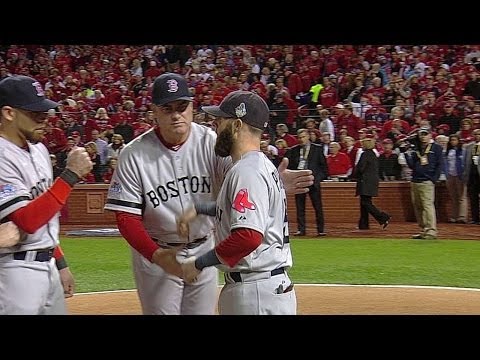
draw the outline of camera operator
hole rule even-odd
[[[436,214],[434,205],[435,197],[435,184],[439,179],[443,164],[442,147],[433,142],[430,127],[421,127],[417,132],[417,136],[412,136],[408,138],[410,145],[405,144],[399,148],[404,153],[408,166],[412,169],[411,192],[411,197],[418,225],[422,229],[421,233],[411,236],[415,239],[437,239],[437,233]]]

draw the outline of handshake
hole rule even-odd
[[[184,261],[180,263],[177,259],[177,252],[184,247],[177,247],[172,249],[166,249],[160,248],[155,251],[152,258],[152,262],[158,265],[165,271],[180,278],[184,279],[186,283],[191,283],[195,282],[198,275],[200,274],[201,270],[199,270],[195,267],[195,263],[196,257],[194,256],[188,258]]]
[[[179,246],[171,249],[158,248],[153,254],[152,261],[159,266],[165,271],[169,273],[184,279],[188,283],[192,283],[196,281],[196,277],[202,272],[195,267],[195,263],[196,257],[193,256],[188,258],[180,264],[177,259],[177,252],[183,248],[183,246]],[[180,237],[188,239],[189,233],[189,224],[197,215],[195,207],[191,207],[182,214],[177,220],[177,231]]]

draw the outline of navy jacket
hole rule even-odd
[[[421,165],[419,155],[418,157],[417,151],[410,151],[406,153],[406,160],[409,167],[413,170],[412,175],[412,182],[432,181],[433,183],[437,182],[444,167],[444,160],[442,148],[441,146],[435,143],[431,143],[431,147],[429,152],[427,156],[428,160],[428,165]],[[424,150],[418,149],[418,150],[422,156]]]

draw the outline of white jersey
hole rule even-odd
[[[260,232],[263,236],[261,245],[232,268],[222,264],[217,267],[225,272],[238,271],[269,271],[282,267],[292,267],[292,259],[289,240],[287,212],[287,203],[285,191],[277,169],[269,159],[261,151],[251,151],[242,156],[240,160],[236,162],[228,173],[222,186],[216,202],[216,240],[217,244],[229,236],[232,230],[239,228],[248,228]]]
[[[176,151],[167,148],[159,139],[153,128],[136,138],[125,146],[120,154],[117,167],[112,177],[105,209],[142,215],[144,227],[151,237],[166,242],[192,242],[193,238],[183,239],[177,234],[176,219],[195,202],[214,201],[225,174],[231,166],[231,158],[222,158],[215,155],[214,146],[217,134],[207,127],[192,122],[191,133],[186,142]],[[211,233],[214,226],[214,218],[202,214],[190,224],[190,234],[194,234],[197,239]]]
[[[28,150],[23,149],[1,137],[0,138],[0,219],[4,219],[16,210],[27,205],[32,200],[39,196],[52,186],[53,181],[52,166],[47,148],[41,142],[35,145],[28,143]],[[30,250],[52,248],[58,246],[59,222],[59,212],[50,219],[48,223],[41,227],[33,234],[28,234],[21,231],[21,240],[17,245],[7,248],[0,248],[0,253],[7,253]]]

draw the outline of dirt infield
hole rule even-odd
[[[419,228],[417,224],[413,222],[393,222],[383,231],[377,223],[371,219],[370,222],[370,230],[360,230],[356,229],[356,224],[348,223],[326,223],[326,227],[327,237],[363,238],[390,238],[394,239],[403,238],[409,239],[414,234],[419,233]],[[480,225],[461,224],[437,223],[438,239],[480,240]],[[312,228],[307,228],[307,237],[316,235],[316,229]],[[294,232],[293,228],[291,226],[289,231]]]
[[[298,304],[298,314],[303,315],[443,315],[480,315],[480,290],[422,287],[334,286],[336,285],[316,286],[298,285],[296,289]],[[117,292],[78,294],[67,300],[69,312],[75,315],[140,315],[141,311],[136,291]]]
[[[358,230],[355,223],[330,223],[326,222],[326,227],[327,237],[363,238],[409,238],[414,234],[419,233],[419,228],[417,224],[413,222],[393,222],[383,231],[380,226],[375,221],[371,219],[370,226],[371,230]],[[480,225],[439,223],[438,226],[438,239],[444,239],[480,240]],[[101,228],[111,228],[111,225],[79,226],[81,225],[61,225],[61,235],[65,235],[66,231],[82,229]],[[316,236],[316,228],[307,226],[307,236]],[[296,231],[295,224],[290,224],[290,232],[293,233]]]
[[[435,315],[463,314],[467,315],[480,314],[480,289],[463,289],[420,287],[354,286],[315,286],[297,285],[296,289],[298,304],[298,313],[304,315],[312,314],[327,315],[355,315],[359,314],[378,315],[388,314]],[[135,291],[99,293],[91,294],[78,294],[67,300],[68,307],[71,314],[141,314],[139,302]],[[373,238],[408,239],[419,230],[416,222],[400,223],[392,222],[386,230],[382,231],[379,225],[371,221],[371,230],[356,230],[356,224],[350,223],[327,223],[327,237],[362,238]],[[480,226],[475,225],[438,223],[438,239],[480,240]],[[307,228],[307,236],[314,236],[317,229]],[[82,227],[72,227],[62,226],[62,232]]]

